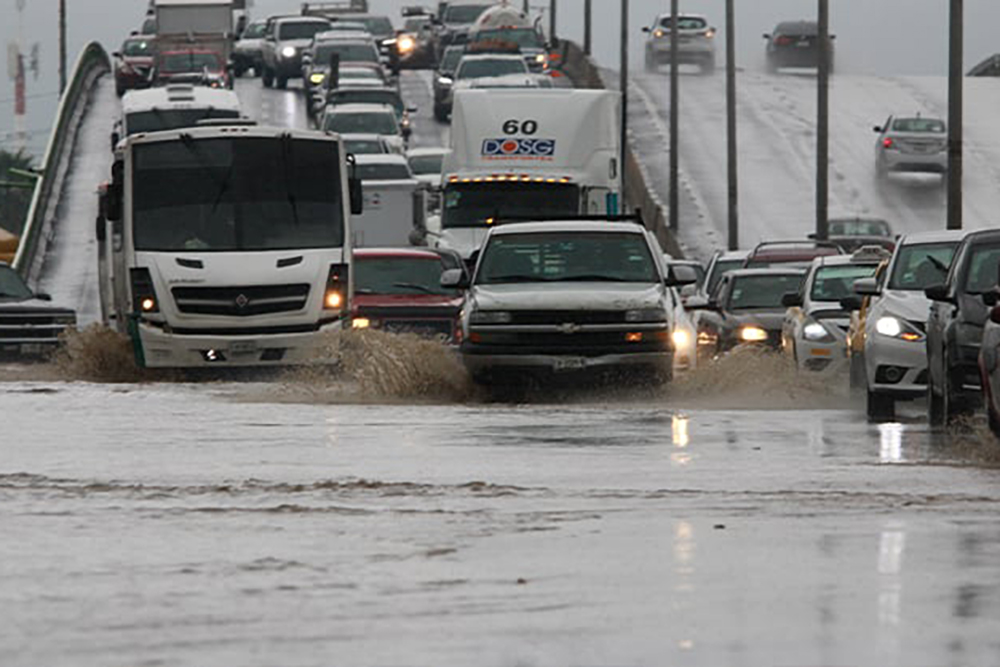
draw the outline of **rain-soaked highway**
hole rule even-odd
[[[977,423],[955,433],[930,431],[915,404],[897,424],[871,425],[830,378],[802,382],[774,359],[737,358],[682,379],[663,394],[591,392],[541,396],[519,407],[490,403],[467,391],[456,363],[422,343],[378,341],[355,349],[347,379],[292,372],[261,381],[194,382],[157,378],[110,384],[85,364],[0,368],[0,400],[4,415],[0,468],[0,665],[90,666],[191,665],[565,666],[726,665],[802,667],[1000,665],[1000,457],[996,443]],[[301,117],[293,91],[259,93],[259,82],[244,80],[239,87],[272,122]],[[105,373],[116,351],[102,350]]]

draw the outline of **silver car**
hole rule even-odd
[[[912,117],[891,117],[883,125],[873,128],[878,135],[875,149],[876,159],[876,173],[881,178],[885,178],[888,174],[905,172],[920,173],[946,174],[948,169],[948,136],[946,123],[942,120],[934,118]]]
[[[677,32],[678,36],[678,65],[698,65],[703,73],[710,74],[715,70],[716,62],[715,41],[716,29],[710,26],[706,18],[700,15],[684,14],[678,16]],[[653,71],[665,64],[671,64],[672,54],[671,43],[673,31],[671,27],[672,16],[670,13],[658,15],[652,26],[643,27],[643,32],[647,33],[645,48],[645,67],[647,71]]]

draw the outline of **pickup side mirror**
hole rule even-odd
[[[34,294],[34,298],[43,301],[52,301],[52,296],[47,293],[42,292],[38,292]]]
[[[803,307],[803,297],[797,292],[790,292],[783,295],[781,302],[783,307],[788,308]]]
[[[461,290],[468,289],[470,285],[470,281],[466,272],[463,269],[457,268],[445,270],[442,274],[440,280],[440,286],[449,289],[457,289]]]
[[[696,295],[691,297],[690,297],[685,305],[685,309],[689,311],[709,310],[710,311],[718,310],[718,305],[716,301],[700,295]]]
[[[853,285],[853,290],[856,295],[863,296],[869,296],[873,297],[881,295],[881,291],[875,278],[866,278],[864,279],[856,280]]]
[[[690,266],[680,264],[678,265],[672,265],[668,267],[667,275],[664,282],[669,287],[682,287],[688,285],[692,285],[698,283],[698,275],[694,268]]]
[[[943,283],[927,287],[924,291],[927,298],[933,301],[940,302],[953,303],[956,301],[950,296],[948,286],[949,285]]]

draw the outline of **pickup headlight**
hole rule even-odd
[[[763,342],[768,339],[768,335],[767,331],[760,327],[752,325],[741,327],[738,334],[740,340],[743,342]]]
[[[806,341],[815,342],[832,342],[834,339],[833,335],[822,325],[817,322],[809,322],[803,329],[803,336]]]
[[[280,55],[286,58],[294,58],[297,52],[295,46],[286,46],[281,49]]]
[[[875,329],[878,334],[891,338],[895,338],[909,342],[917,342],[924,338],[923,334],[914,327],[904,320],[896,317],[887,315],[880,318],[876,323]]]
[[[396,43],[397,48],[401,54],[407,54],[416,48],[416,41],[411,37],[407,35],[399,38]]]
[[[667,321],[667,316],[665,310],[657,307],[652,309],[646,309],[630,310],[626,312],[625,317],[626,322],[631,323],[650,323],[663,322]]]
[[[505,311],[477,311],[472,312],[470,316],[470,324],[490,325],[497,324],[508,324],[512,322],[512,313]]]

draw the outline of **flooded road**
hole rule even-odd
[[[759,410],[707,409],[681,395],[525,405],[310,401],[300,388],[285,383],[105,384],[9,379],[0,386],[4,417],[0,488],[0,663],[7,665],[659,665],[991,665],[1000,662],[996,623],[1000,610],[1000,479],[993,442],[977,431],[951,439],[931,432],[915,417],[905,423],[871,426],[853,409]]]

